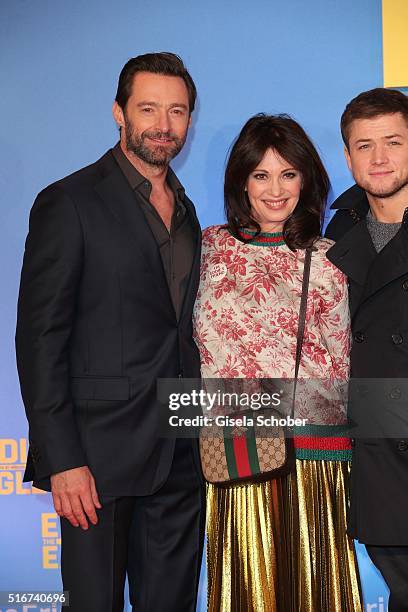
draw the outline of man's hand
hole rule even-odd
[[[81,526],[84,530],[88,529],[87,517],[92,524],[96,525],[98,521],[96,512],[96,508],[101,508],[96,488],[95,481],[88,467],[84,466],[57,473],[51,476],[51,488],[55,511],[61,517],[65,517],[75,527]]]

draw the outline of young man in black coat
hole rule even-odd
[[[161,438],[162,405],[158,403],[156,386],[158,378],[199,377],[199,354],[192,337],[192,312],[199,279],[201,233],[194,207],[168,163],[183,148],[196,98],[195,85],[180,59],[172,53],[152,53],[130,59],[121,72],[112,114],[120,130],[120,141],[97,162],[49,186],[39,194],[32,209],[21,280],[16,341],[19,376],[30,429],[26,479],[52,492],[55,509],[61,518],[63,586],[69,592],[71,612],[120,612],[123,608],[125,575],[128,570],[131,604],[140,612],[191,612],[195,611],[203,540],[204,498],[196,440]]]
[[[357,184],[339,197],[331,207],[337,211],[327,228],[326,236],[337,242],[327,253],[329,259],[348,276],[352,325],[350,420],[355,429],[352,470],[351,501],[349,528],[350,535],[365,544],[369,555],[382,574],[390,590],[389,612],[408,611],[408,336],[408,98],[398,91],[379,88],[360,94],[348,104],[342,116],[341,127],[347,162]]]

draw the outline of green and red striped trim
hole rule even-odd
[[[250,240],[250,244],[252,245],[269,247],[272,246],[281,246],[285,244],[282,232],[272,233],[262,232],[257,235],[255,231],[249,230],[243,228],[239,230],[242,237],[246,240]],[[250,239],[255,237],[255,239],[253,240]]]
[[[346,435],[347,431],[346,426],[342,425],[337,426],[319,425],[309,425],[307,426],[294,428],[294,442],[296,458],[303,460],[349,461],[352,457],[352,450],[350,438]],[[253,427],[249,427],[234,435],[232,427],[224,427],[224,445],[229,475],[232,480],[254,476],[260,473],[260,469],[256,444],[255,431]]]
[[[352,456],[352,452],[351,441],[347,434],[347,429],[345,425],[306,425],[305,427],[294,427],[294,442],[296,458],[307,460],[337,460],[344,461],[351,460]]]

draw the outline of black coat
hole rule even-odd
[[[190,279],[180,317],[176,318],[157,243],[126,179],[109,150],[99,161],[48,187],[37,197],[32,210],[21,279],[16,340],[18,367],[23,398],[29,423],[30,447],[25,477],[48,489],[51,474],[87,464],[94,475],[99,493],[112,496],[145,495],[156,491],[168,476],[174,451],[174,440],[159,438],[163,406],[157,402],[156,384],[157,378],[199,377],[199,353],[193,340],[191,315],[199,280],[201,230],[192,203],[185,197],[185,204],[194,226],[196,246]]]
[[[349,282],[352,335],[351,364],[350,416],[351,424],[357,425],[353,453],[349,533],[363,543],[375,545],[408,545],[408,386],[406,377],[408,373],[408,222],[406,214],[399,233],[377,255],[364,220],[369,208],[365,193],[355,185],[337,199],[331,208],[338,209],[326,232],[326,236],[337,242],[327,253],[328,258],[348,276]]]

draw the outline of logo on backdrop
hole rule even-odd
[[[386,605],[384,601],[384,597],[380,596],[378,599],[378,603],[367,603],[365,608],[366,612],[386,612]]]
[[[59,519],[57,513],[41,513],[42,557],[42,567],[45,569],[59,569],[59,557],[61,542],[59,527]]]
[[[12,438],[0,438],[0,495],[7,495],[14,494],[18,495],[37,494],[44,494],[45,492],[35,488],[29,483],[23,483],[23,478],[26,461],[28,445],[27,439],[23,438],[16,439]]]

